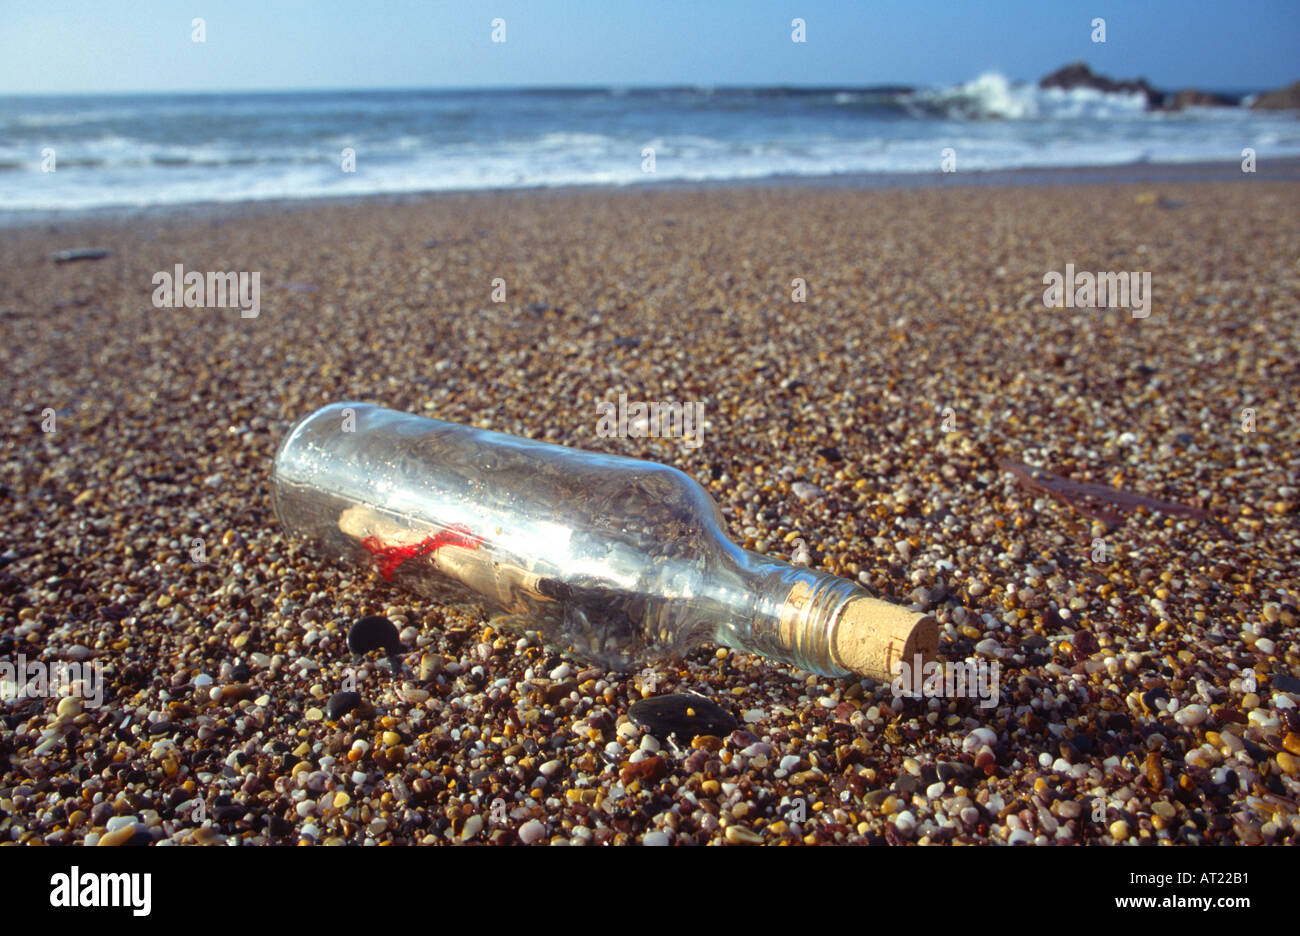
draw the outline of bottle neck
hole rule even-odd
[[[835,655],[835,631],[846,607],[852,599],[868,596],[862,589],[842,578],[743,550],[737,550],[749,597],[729,620],[718,624],[714,636],[714,642],[745,652],[757,653],[818,674],[837,677],[849,676],[852,671],[840,664]]]

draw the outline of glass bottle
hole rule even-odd
[[[721,514],[705,489],[681,470],[655,463],[545,443],[352,402],[327,405],[294,425],[275,456],[272,495],[278,520],[288,534],[306,539],[318,555],[375,569],[382,578],[444,603],[486,603],[541,634],[547,643],[612,669],[635,669],[709,641],[830,676],[862,675],[887,682],[899,661],[931,662],[938,645],[934,619],[873,598],[851,581],[741,549],[727,538]]]

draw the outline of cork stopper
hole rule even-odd
[[[893,680],[898,663],[906,660],[910,666],[919,655],[922,665],[935,660],[938,644],[938,627],[933,617],[916,613],[898,605],[865,596],[852,599],[846,604],[832,627],[830,638],[830,655],[836,665],[872,679],[883,682]]]

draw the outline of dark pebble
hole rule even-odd
[[[547,687],[542,694],[543,701],[548,705],[554,705],[558,703],[569,696],[579,685],[576,680],[570,680],[559,683],[555,683]]]
[[[361,705],[361,697],[359,693],[354,691],[344,691],[333,694],[328,701],[326,710],[327,716],[330,720],[338,720],[344,715]]]
[[[679,741],[687,743],[698,735],[726,736],[738,726],[735,717],[724,708],[700,696],[692,694],[674,694],[643,699],[630,706],[628,713],[630,720],[660,740],[675,735]]]
[[[96,804],[91,810],[90,815],[92,827],[96,827],[105,826],[109,820],[115,815],[115,811],[111,803],[107,802],[101,802]]]
[[[936,768],[937,778],[946,782],[953,780],[963,781],[970,776],[972,769],[969,765],[959,762],[945,761],[938,764]]]
[[[149,726],[149,734],[156,735],[166,734],[172,732],[175,728],[174,724],[169,721],[157,721]]]
[[[1271,686],[1274,691],[1278,691],[1290,693],[1300,693],[1300,679],[1286,674],[1277,674],[1272,677]]]
[[[818,454],[829,462],[835,463],[843,461],[843,457],[840,451],[834,447],[824,447],[817,450]]]
[[[349,630],[347,640],[349,649],[355,654],[364,654],[374,650],[381,649],[392,655],[403,651],[396,626],[388,618],[378,615],[371,615],[359,619]]]
[[[1255,743],[1246,737],[1242,739],[1245,751],[1254,761],[1258,763],[1266,761],[1271,757],[1271,752]]]
[[[51,259],[57,263],[103,259],[111,256],[111,250],[100,248],[72,248],[58,251],[51,255]]]
[[[1158,687],[1142,694],[1141,700],[1148,713],[1155,714],[1159,711],[1155,702],[1159,699],[1169,700],[1168,692],[1163,688]]]
[[[1085,630],[1081,630],[1075,633],[1073,643],[1073,647],[1076,652],[1081,655],[1090,655],[1097,652],[1100,648],[1099,644],[1095,636],[1090,632]]]

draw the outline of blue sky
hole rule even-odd
[[[858,85],[884,83],[948,85],[993,69],[1013,79],[1033,80],[1069,61],[1081,60],[1114,77],[1146,76],[1157,87],[1239,90],[1276,87],[1300,79],[1300,0],[1099,0],[854,2],[818,0],[490,0],[432,0],[281,2],[277,0],[99,0],[0,0],[0,94],[337,88],[710,84]],[[791,19],[806,20],[807,43],[791,42]],[[1091,42],[1093,18],[1106,18],[1106,44]],[[490,42],[491,20],[506,20],[506,43]],[[206,42],[191,42],[191,19],[206,20]]]

